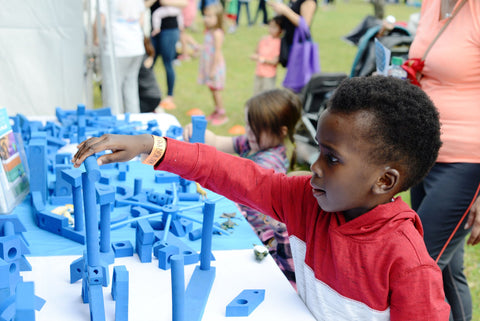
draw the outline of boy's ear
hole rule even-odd
[[[398,186],[400,178],[400,174],[398,170],[393,168],[388,167],[379,178],[375,184],[373,188],[374,193],[379,194],[383,194],[390,193]]]
[[[288,134],[288,127],[284,125],[284,126],[281,127],[281,132],[283,137],[286,137]]]

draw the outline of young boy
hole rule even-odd
[[[283,31],[282,24],[283,26],[283,21],[280,16],[276,16],[270,20],[268,26],[268,32],[269,34],[261,38],[257,46],[256,52],[249,57],[251,59],[257,62],[256,66],[254,84],[254,89],[253,96],[261,92],[276,88],[276,70],[279,60],[281,39],[280,37]]]
[[[173,172],[194,181],[237,202],[242,203],[285,223],[289,233],[295,268],[298,292],[317,320],[449,320],[449,306],[445,301],[440,270],[428,254],[422,238],[422,227],[418,216],[396,194],[407,189],[421,179],[435,162],[440,144],[440,127],[437,111],[427,96],[420,88],[391,77],[348,78],[338,87],[327,108],[320,116],[316,138],[319,144],[320,155],[311,168],[312,176],[288,176],[264,169],[251,161],[219,152],[213,148],[202,144],[191,144],[149,135],[131,136],[106,135],[82,142],[72,161],[77,168],[87,156],[108,149],[114,152],[97,158],[99,164],[126,161],[141,153],[151,153],[144,162],[155,165],[155,169]]]

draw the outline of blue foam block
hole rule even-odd
[[[149,211],[146,209],[139,206],[132,206],[130,211],[133,218],[134,217],[145,216],[149,214]]]
[[[46,140],[39,139],[30,141],[28,148],[28,162],[30,169],[30,190],[40,192],[43,200],[45,202],[48,196],[47,177],[47,161]]]
[[[68,226],[69,227],[64,227],[61,232],[61,235],[71,240],[81,244],[85,244],[85,231],[77,231],[72,228]]]
[[[208,121],[206,120],[204,115],[195,115],[191,117],[192,127],[192,135],[190,139],[191,144],[192,143],[205,143],[205,132],[207,127]]]
[[[105,274],[106,270],[104,267],[100,266],[87,266],[87,276],[88,284],[91,285],[103,284],[104,282]]]
[[[40,191],[31,191],[31,201],[33,208],[37,211],[43,211],[45,208],[45,201]]]
[[[179,250],[179,254],[183,255],[184,259],[184,264],[187,265],[194,264],[198,263],[200,259],[200,255],[194,249],[187,245],[180,239],[176,237],[171,233],[169,233],[167,238],[167,242],[165,243],[161,241],[155,242],[153,246],[153,252],[155,257],[158,257],[158,251],[164,247],[171,245],[176,246]],[[157,239],[163,240],[164,231],[157,231],[156,234]],[[215,260],[212,254],[211,260]]]
[[[138,254],[139,258],[142,263],[147,263],[152,261],[152,253],[153,245],[151,244],[139,244],[138,240],[136,243],[136,253]]]
[[[118,180],[121,181],[126,181],[126,171],[120,171],[118,174]]]
[[[122,257],[133,256],[134,251],[133,246],[130,241],[126,240],[124,241],[116,242],[112,244],[112,247],[115,254],[115,258]]]
[[[34,310],[38,311],[42,308],[45,303],[45,300],[35,296],[34,291],[34,282],[21,282],[17,285],[16,294],[16,301],[17,313],[19,309],[26,312],[28,310],[32,311],[34,316]],[[19,319],[18,314],[16,320],[30,320],[28,319]]]
[[[248,290],[244,290],[227,305],[226,310],[226,317],[236,317],[247,316],[264,300],[265,294],[265,289],[250,289]]]
[[[179,183],[179,176],[177,175],[165,172],[158,172],[160,173],[155,173],[155,182],[158,183]]]
[[[65,217],[45,211],[37,212],[38,226],[43,229],[58,235],[62,235],[63,228],[68,227],[68,219]]]
[[[73,261],[70,265],[70,283],[74,283],[79,280],[83,278],[85,270],[85,260],[83,256]]]
[[[113,272],[112,288],[111,292],[113,300],[116,300],[115,307],[115,321],[128,321],[128,310],[129,288],[129,274],[125,266],[115,266]]]
[[[185,228],[185,227],[179,219],[174,219],[176,220],[172,220],[170,227],[170,231],[176,236],[178,237],[182,237],[186,235],[187,234]]]
[[[10,273],[9,268],[10,270],[10,264],[6,263],[4,260],[0,260],[0,289],[3,289],[9,287],[10,283],[9,277]],[[0,295],[0,302],[2,302],[2,298]]]
[[[180,255],[173,255],[171,258],[171,273],[172,295],[172,321],[185,321],[185,287],[184,266],[183,257]]]
[[[136,238],[137,244],[141,244],[144,245],[149,244],[153,244],[154,242],[155,236],[153,228],[147,220],[142,219],[142,220],[137,221],[136,234]]]
[[[185,299],[185,305],[189,307],[186,312],[186,316],[185,320],[192,321],[201,321],[203,316],[204,311],[215,277],[216,272],[215,267],[212,267],[208,270],[202,270],[200,266],[196,266],[195,270],[191,278],[186,290]]]
[[[90,321],[105,321],[105,312],[103,295],[102,286],[101,284],[91,284],[88,289],[88,295],[90,310]]]
[[[10,235],[8,236],[0,237],[0,258],[4,260],[5,262],[10,263],[18,259],[23,253],[22,249],[25,247],[22,244],[21,239],[16,235]]]
[[[71,166],[69,165],[56,165],[55,168],[55,172],[56,178],[55,183],[54,196],[58,197],[65,196],[71,196],[72,193],[71,184],[63,177],[62,172],[63,170],[67,170],[71,168]]]
[[[96,194],[98,202],[101,205],[112,203],[115,201],[115,189],[113,186],[97,185],[96,188]]]
[[[164,269],[162,270],[167,270],[171,268],[171,263],[170,258],[174,255],[180,254],[179,253],[179,248],[175,246],[171,245],[168,245],[158,250],[157,253],[159,268]]]

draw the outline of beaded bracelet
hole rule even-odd
[[[158,136],[152,135],[154,142],[151,153],[141,162],[144,164],[150,165],[154,165],[163,157],[166,147],[166,141],[164,137],[160,137]]]

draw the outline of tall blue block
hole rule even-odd
[[[192,127],[192,136],[189,141],[192,143],[205,143],[205,132],[207,127],[208,121],[206,120],[204,115],[195,115],[191,117]]]
[[[41,196],[44,203],[48,200],[47,171],[47,148],[46,139],[35,139],[30,141],[28,148],[28,162],[30,169],[30,191],[37,191],[41,193]]]

